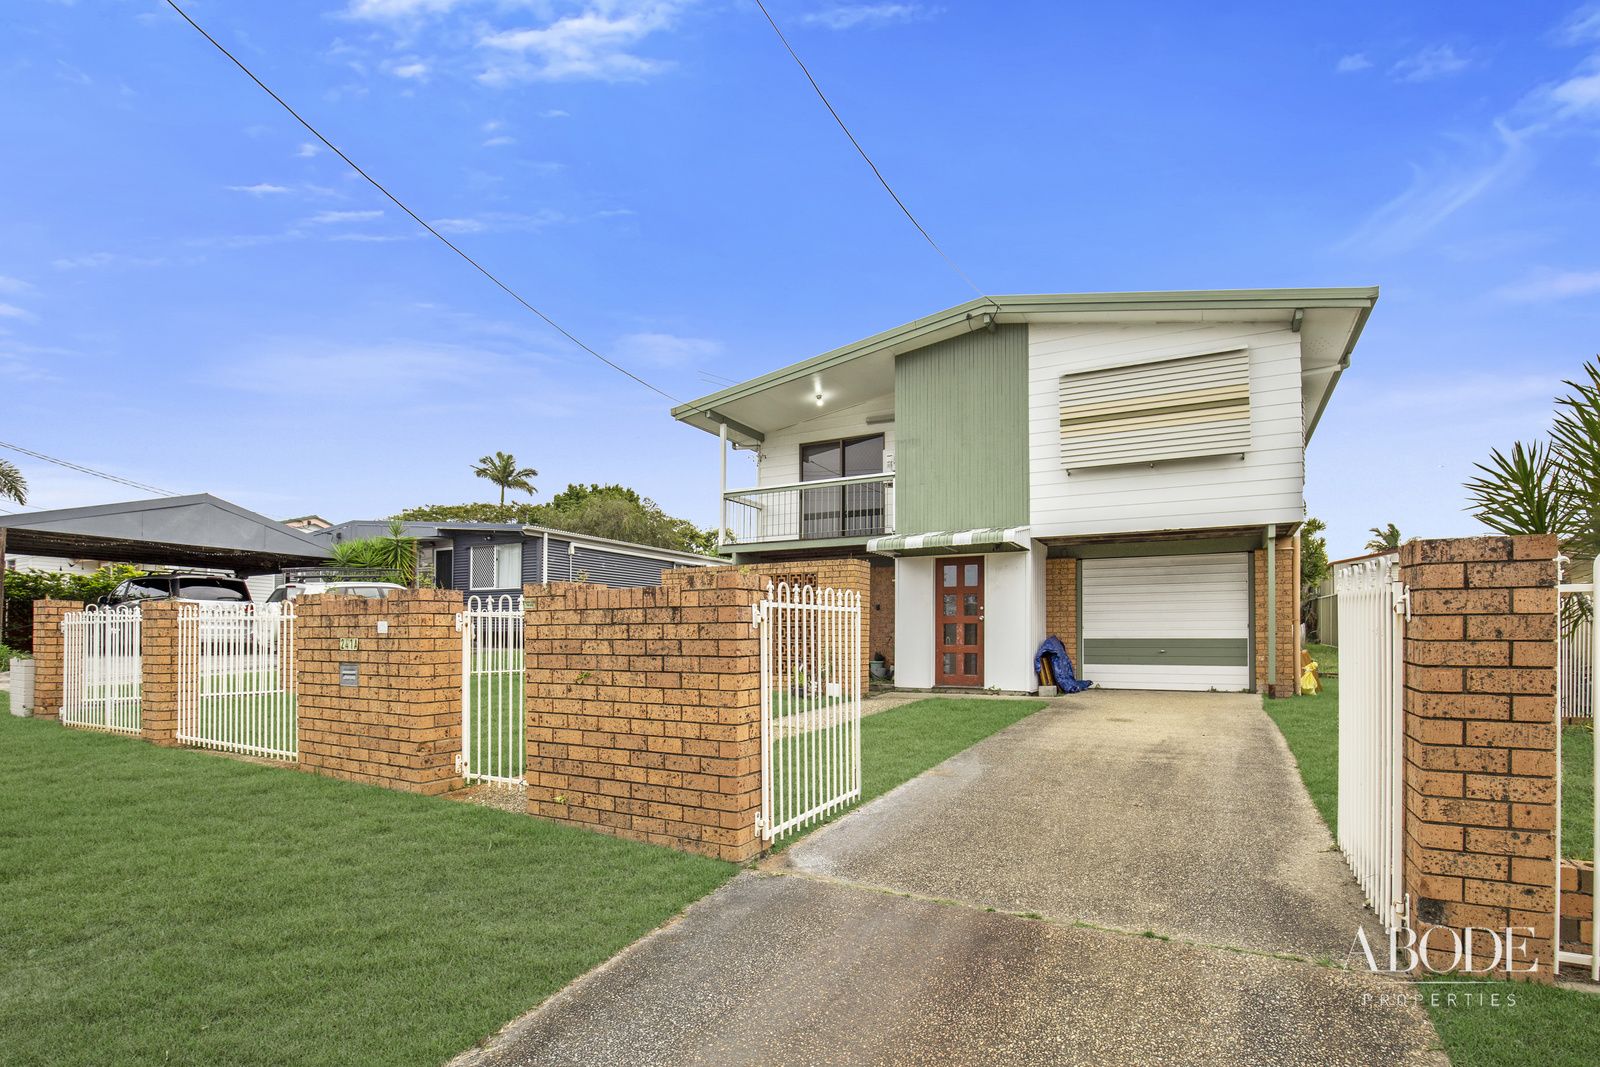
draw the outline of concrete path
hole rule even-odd
[[[1300,783],[1280,737],[1254,697],[1093,692],[1063,699],[805,840],[758,871],[748,872],[461,1059],[469,1064],[1202,1064],[1444,1064],[1436,1037],[1421,1008],[1394,1001],[1407,985],[1312,961],[1344,958],[1358,923],[1372,921]]]

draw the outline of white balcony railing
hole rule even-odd
[[[735,490],[725,493],[730,543],[738,545],[764,542],[874,537],[894,533],[894,473],[877,474]]]

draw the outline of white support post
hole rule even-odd
[[[720,471],[719,500],[719,518],[716,544],[720,547],[725,543],[726,531],[728,524],[727,483],[727,456],[728,450],[727,425],[725,421],[719,423],[719,449]]]

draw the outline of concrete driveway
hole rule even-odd
[[[471,1064],[958,1064],[1105,1063],[1370,1064],[1446,1062],[1423,1009],[1394,1000],[1410,986],[1325,963],[1344,959],[1358,924],[1373,922],[1298,779],[1287,749],[1255,696],[1092,692],[1061,699],[745,874],[462,1059]]]

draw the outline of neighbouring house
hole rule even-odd
[[[869,631],[873,651],[892,662],[897,686],[1037,690],[1032,656],[1048,633],[1063,638],[1083,676],[1111,688],[1294,691],[1299,610],[1299,527],[1304,518],[1304,452],[1378,296],[1376,287],[1015,296],[974,300],[675,407],[674,418],[722,439],[722,554],[734,562],[865,557],[873,562]],[[756,453],[755,485],[727,486],[729,447]]]
[[[662,571],[682,567],[721,565],[724,559],[530,525],[475,522],[407,522],[403,524],[405,534],[418,540],[419,568],[437,587],[459,589],[468,596],[520,595],[523,585],[550,581],[587,581],[614,587],[659,586]],[[388,535],[389,523],[383,520],[352,520],[309,532],[309,536],[328,546],[339,542]]]
[[[320,515],[312,514],[293,518],[281,520],[283,525],[306,532],[328,529],[334,524]]]

